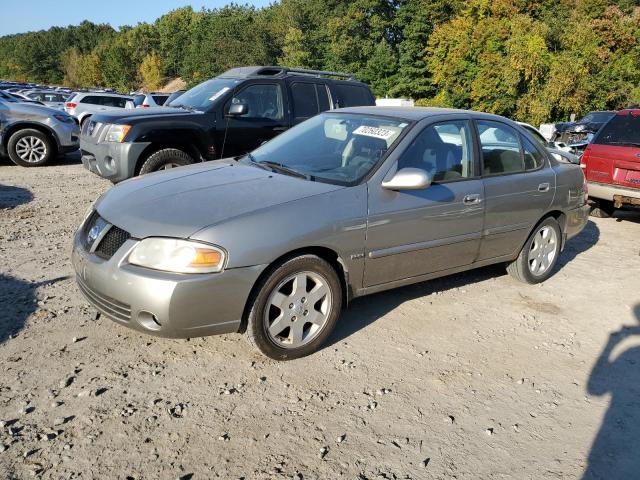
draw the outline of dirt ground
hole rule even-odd
[[[583,233],[568,244],[555,275],[542,286],[523,286],[505,274],[503,266],[490,267],[353,301],[328,345],[318,353],[301,360],[278,364],[255,353],[240,334],[187,340],[157,339],[130,331],[96,315],[76,288],[69,259],[72,235],[91,202],[111,185],[88,172],[72,157],[46,168],[25,169],[0,160],[0,478],[89,479],[260,479],[283,478],[308,479],[517,479],[638,478],[640,467],[640,284],[640,215],[624,211],[614,219],[593,219]]]

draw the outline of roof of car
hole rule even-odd
[[[334,110],[340,112],[390,116],[415,121],[422,120],[429,117],[450,114],[461,113],[490,118],[501,119],[505,118],[496,115],[468,110],[455,109],[449,108],[427,107],[406,107],[384,106],[363,106],[359,107],[351,107]]]
[[[124,95],[116,93],[100,92],[79,92],[75,95],[88,96],[98,96],[113,97],[130,98],[133,96],[129,95]]]
[[[346,81],[357,81],[354,74],[350,73],[327,71],[285,67],[277,66],[244,66],[230,69],[219,75],[219,78],[245,79],[250,78],[282,78],[290,76],[302,76],[320,78],[328,78]]]

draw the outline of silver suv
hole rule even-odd
[[[79,148],[79,126],[73,117],[62,111],[32,103],[22,102],[0,90],[0,156],[9,156],[14,163],[27,167],[44,165],[56,155],[74,151]]]
[[[77,94],[71,98],[69,98],[65,104],[64,110],[69,114],[77,118],[81,126],[92,114],[115,112],[121,111],[125,109],[131,109],[135,108],[133,100],[133,97],[124,95],[105,93],[82,92]]]

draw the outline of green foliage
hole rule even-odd
[[[413,97],[419,105],[446,106],[492,112],[533,123],[567,119],[571,113],[581,114],[593,109],[615,109],[640,102],[640,4],[635,0],[283,0],[261,9],[235,3],[220,9],[194,11],[190,6],[171,11],[154,22],[122,27],[117,31],[110,26],[84,22],[77,26],[0,37],[0,78],[51,83],[65,83],[73,87],[101,85],[127,91],[140,88],[157,89],[165,78],[181,77],[191,86],[235,66],[272,64],[351,72],[370,85],[377,96]]]

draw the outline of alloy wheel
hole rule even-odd
[[[47,156],[47,146],[43,140],[34,136],[25,136],[16,142],[15,150],[20,159],[29,163],[36,163],[41,161]]]
[[[287,277],[276,286],[270,294],[265,307],[264,316],[265,327],[269,337],[277,346],[284,348],[297,348],[308,343],[318,336],[328,321],[332,306],[332,296],[328,281],[321,275],[314,272],[307,271],[293,274]]]
[[[528,264],[531,273],[536,276],[541,276],[550,268],[557,254],[558,246],[558,239],[555,229],[549,226],[543,226],[536,234],[532,242],[528,256]]]

